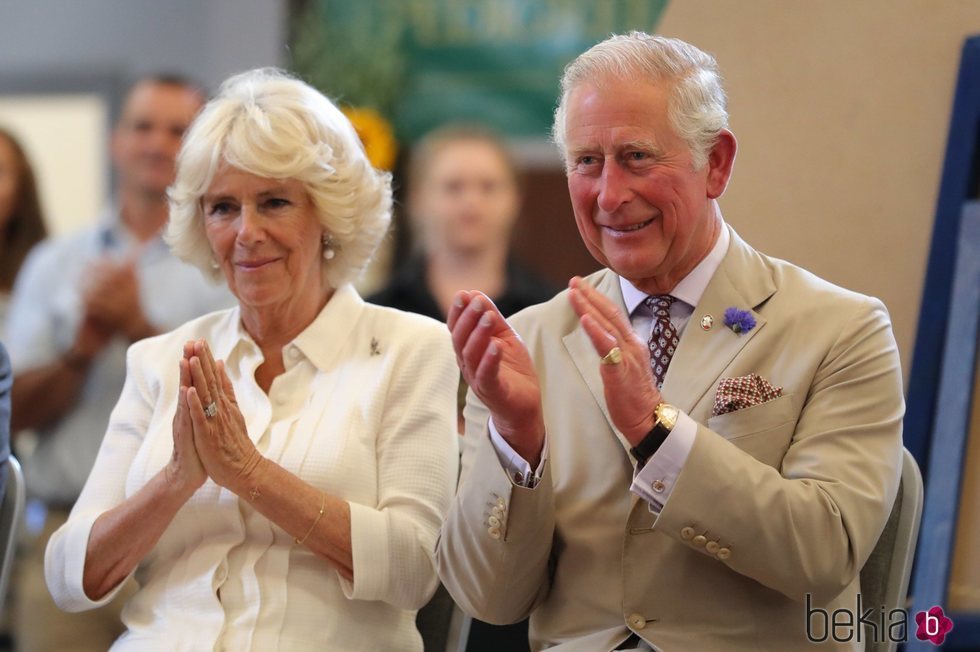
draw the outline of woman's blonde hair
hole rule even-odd
[[[170,220],[164,237],[176,255],[214,279],[220,278],[205,232],[201,200],[222,163],[262,177],[300,180],[305,186],[336,255],[322,261],[325,278],[333,288],[353,280],[364,269],[390,224],[392,199],[390,174],[372,168],[355,130],[340,110],[327,98],[304,82],[276,69],[262,68],[235,75],[223,83],[216,97],[205,106],[186,133],[177,162],[176,180],[169,190]]]

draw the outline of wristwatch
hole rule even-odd
[[[653,427],[649,432],[630,452],[641,467],[653,456],[664,442],[675,426],[679,415],[679,408],[662,402],[655,409],[654,414],[655,422]]]

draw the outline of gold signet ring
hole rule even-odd
[[[600,359],[601,364],[606,365],[617,365],[621,363],[623,358],[622,357],[621,349],[617,346],[611,349],[607,354]]]

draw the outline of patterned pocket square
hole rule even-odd
[[[735,378],[723,378],[719,383],[712,411],[712,416],[717,416],[754,406],[770,401],[782,395],[782,388],[773,386],[767,380],[756,374],[751,374]]]

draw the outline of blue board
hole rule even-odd
[[[945,352],[942,359],[935,424],[933,429],[930,462],[913,585],[913,615],[936,605],[945,605],[959,510],[963,465],[968,439],[974,389],[978,334],[980,330],[980,203],[974,201],[963,208],[953,278],[949,316],[945,338]],[[956,628],[957,616],[953,614],[954,629],[946,640],[952,645],[966,645],[966,649],[978,649],[980,640],[967,641],[971,627]],[[914,640],[908,644],[907,650],[934,650],[932,643]],[[963,616],[960,621],[965,625],[969,618]],[[909,633],[914,637],[914,626]]]

